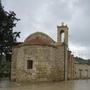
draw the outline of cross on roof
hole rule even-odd
[[[64,22],[62,22],[61,25],[64,26]]]

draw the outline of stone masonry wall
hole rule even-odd
[[[51,81],[64,80],[64,52],[63,54],[64,50],[63,47],[46,46],[38,46],[34,45],[36,46],[32,45],[34,46],[22,46],[22,47],[18,49],[18,52],[14,51],[13,59],[12,64],[13,62],[12,67],[16,66],[14,67],[16,67],[14,71],[13,70],[12,68],[12,80],[14,77],[15,76],[16,81],[32,81],[30,82],[39,81]],[[27,60],[33,60],[33,69],[27,69]],[[14,75],[13,77],[13,73],[17,73]],[[14,56],[15,55],[17,56]]]
[[[71,51],[68,51],[68,60],[67,65],[68,63],[67,67],[68,75],[68,80],[76,79],[75,78],[75,76],[74,78],[75,74],[75,63],[74,65],[75,62],[74,57],[71,53]]]
[[[61,81],[59,80],[64,80],[65,78],[65,71],[64,73],[65,69],[65,59],[64,46],[61,45],[57,47],[55,57],[56,57],[55,61],[56,59],[55,63],[55,67],[56,71],[55,69],[56,73],[56,77],[55,75],[56,80]]]
[[[13,48],[12,51],[12,55],[11,68],[11,79],[12,81],[16,81],[16,66],[17,62],[16,64],[17,58],[18,48]]]
[[[90,78],[90,66],[86,64],[75,64],[75,71],[76,69],[75,74],[75,78],[78,79],[85,79]]]
[[[72,69],[71,64],[72,64],[71,61],[71,53],[72,52],[68,51],[68,60],[67,65],[68,69],[67,73],[68,71],[68,80],[72,79],[71,78],[71,67]]]

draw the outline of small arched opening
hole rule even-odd
[[[64,43],[65,41],[65,34],[63,30],[60,32],[60,39],[61,43]]]

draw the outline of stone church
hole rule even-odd
[[[32,82],[41,81],[56,81],[67,80],[74,79],[75,77],[75,62],[74,57],[69,50],[68,45],[68,29],[69,29],[67,25],[64,25],[62,22],[62,25],[58,26],[57,27],[57,41],[55,41],[47,35],[45,33],[39,32],[34,33],[27,37],[23,43],[18,45],[14,47],[13,48],[12,53],[12,57],[11,74],[11,80],[14,81],[20,82],[23,81],[28,81]]]

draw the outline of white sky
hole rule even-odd
[[[14,30],[19,31],[21,31],[21,39],[20,37],[19,41],[24,41],[25,38],[32,33],[38,31],[43,32],[47,34],[51,37],[56,41],[57,25],[61,25],[60,24],[62,21],[66,23],[64,24],[67,24],[69,28],[69,47],[72,52],[75,55],[85,58],[90,58],[90,52],[89,54],[90,48],[90,24],[90,0],[2,0],[3,5],[5,9],[5,10],[10,11],[14,11],[16,13],[17,17],[21,19],[22,20],[18,22],[16,28],[15,26]]]

